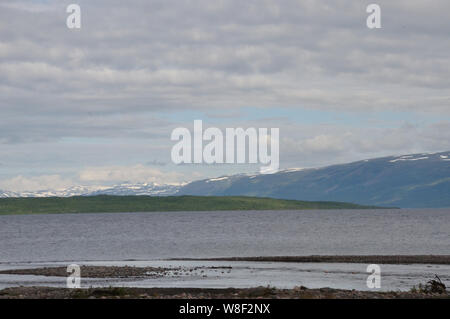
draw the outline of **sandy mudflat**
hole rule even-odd
[[[195,271],[205,269],[212,269],[223,270],[233,268],[228,266],[216,267],[212,266],[208,267],[177,267],[173,268],[157,267],[116,266],[94,266],[82,265],[80,267],[80,271],[83,277],[90,278],[154,278],[168,276],[186,275],[191,274]],[[68,277],[67,267],[44,267],[40,268],[16,269],[0,270],[0,274],[13,275],[28,275],[43,276],[64,277]]]
[[[248,257],[229,257],[219,258],[197,259],[171,259],[174,260],[187,260],[220,261],[244,261],[267,262],[283,262],[314,263],[363,263],[386,264],[435,264],[450,265],[450,255],[328,255],[313,255],[311,256],[282,256]]]
[[[103,280],[113,279],[96,287],[80,289],[68,289],[63,285],[52,287],[44,280],[40,279],[39,284],[28,283],[24,278],[12,279],[13,285],[0,291],[0,298],[123,298],[138,298],[151,299],[155,298],[208,299],[235,298],[282,298],[293,299],[297,298],[328,299],[364,299],[368,298],[383,299],[412,298],[450,298],[450,291],[445,289],[436,294],[436,290],[425,289],[434,275],[438,274],[447,286],[449,278],[446,271],[450,262],[450,255],[410,255],[408,256],[310,256],[244,257],[207,259],[207,264],[201,264],[202,259],[197,259],[193,262],[172,262],[147,264],[142,266],[131,265],[80,265],[82,277]],[[367,280],[364,276],[359,276],[360,269],[344,268],[346,262],[348,266],[353,263],[363,263],[392,264],[392,267],[427,267],[427,276],[419,276],[408,285],[397,290],[398,283],[394,280],[407,280],[396,278],[407,271],[410,277],[414,275],[414,270],[400,270],[388,269],[386,283],[394,287],[378,291],[367,291],[359,284],[359,280]],[[261,281],[249,282],[248,286],[236,285],[240,276],[256,276],[252,272],[246,273],[247,268],[252,266],[233,263],[227,264],[226,261],[241,262],[258,265],[253,271],[258,270],[259,274],[268,272],[266,263],[273,272],[274,264],[290,262],[309,267],[307,263],[321,263],[325,264],[343,263],[344,269],[333,270],[326,267],[315,272],[310,269],[298,269],[284,266],[277,270],[273,276],[281,276],[298,283],[297,287],[286,285],[276,286],[270,276]],[[22,269],[9,269],[0,271],[1,275],[68,277],[67,267],[58,266],[52,267],[47,266]],[[316,278],[321,284],[305,280],[302,276]],[[231,284],[226,286],[218,284],[224,280]],[[110,283],[121,283],[118,287],[111,287]],[[135,282],[142,283],[148,286],[134,286]],[[336,280],[347,283],[335,286]],[[211,285],[202,287],[204,280]],[[225,264],[211,262],[209,261],[225,261]],[[303,286],[312,284],[311,290]],[[330,286],[335,288],[315,288]],[[424,264],[419,266],[409,264]],[[131,285],[126,283],[131,279]],[[268,281],[270,287],[265,286]],[[179,285],[184,283],[184,287]]]
[[[150,267],[136,267],[124,266],[120,267],[114,266],[81,266],[80,269],[83,276],[91,278],[119,278],[142,277],[153,277],[164,276],[167,269]],[[43,268],[21,269],[15,269],[0,271],[0,274],[23,275],[54,276],[57,277],[68,277],[67,267],[45,267]]]

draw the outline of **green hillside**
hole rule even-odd
[[[317,202],[273,199],[269,198],[246,197],[240,196],[221,197],[197,196],[178,196],[162,197],[140,196],[111,196],[101,195],[99,196],[82,196],[63,198],[59,197],[39,198],[4,198],[0,199],[0,214],[39,214],[68,213],[135,212],[180,211],[206,211],[229,210],[293,210],[316,209],[353,209],[376,208],[347,203],[335,202]]]

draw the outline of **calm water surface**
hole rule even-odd
[[[150,260],[180,257],[261,256],[284,255],[343,254],[450,254],[450,209],[421,210],[382,210],[268,211],[129,213],[39,215],[0,216],[0,263],[17,262],[88,260]]]

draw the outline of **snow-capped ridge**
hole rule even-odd
[[[62,197],[83,196],[106,195],[138,195],[161,196],[167,196],[174,195],[183,184],[167,184],[145,183],[135,184],[127,182],[114,186],[74,186],[66,189],[52,190],[26,191],[20,192],[0,191],[0,198],[21,197]]]

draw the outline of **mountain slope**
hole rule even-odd
[[[315,169],[291,170],[282,171],[271,175],[256,175],[252,176],[240,175],[192,182],[182,187],[177,194],[182,195],[210,195],[224,196],[239,195],[315,201],[335,201],[350,202],[367,205],[409,207],[413,208],[430,207],[450,207],[450,152],[430,154],[416,154],[393,157],[387,157],[344,164]]]

